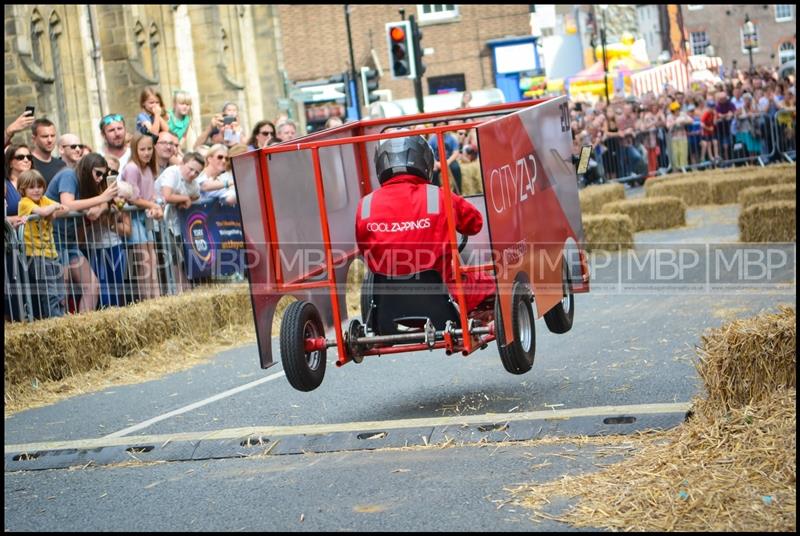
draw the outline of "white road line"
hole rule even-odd
[[[102,439],[122,437],[131,433],[148,427],[153,424],[190,411],[233,395],[280,377],[285,376],[284,370],[277,373],[223,392],[206,399],[202,400],[148,420],[141,423],[110,434],[103,437]]]
[[[592,417],[630,415],[637,416],[687,412],[693,405],[689,402],[677,403],[658,403],[580,408],[561,410],[552,409],[510,414],[496,414],[492,413],[479,415],[405,419],[397,420],[285,426],[256,426],[209,431],[177,433],[145,436],[113,437],[124,431],[103,438],[8,445],[4,449],[6,456],[11,453],[71,449],[90,449],[119,446],[155,444],[159,445],[181,441],[221,440],[244,438],[249,436],[276,437],[295,435],[321,435],[342,432],[353,432],[382,431],[418,427],[459,426],[489,423],[505,423],[515,421],[542,420],[561,420],[579,417]],[[252,383],[264,382],[282,375],[282,372]],[[238,389],[248,388],[249,384]]]

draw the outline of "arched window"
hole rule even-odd
[[[44,25],[42,17],[37,8],[32,11],[31,22],[31,44],[33,61],[41,67],[45,68],[45,59],[42,52],[41,37],[44,32]]]
[[[160,44],[160,39],[159,30],[156,24],[152,23],[149,30],[149,36],[150,54],[153,78],[158,80],[160,77],[160,67],[158,57],[158,47]]]
[[[67,125],[67,113],[66,98],[64,84],[64,75],[60,50],[60,39],[63,33],[63,26],[60,17],[56,11],[52,11],[48,22],[50,47],[50,55],[52,63],[55,92],[55,98],[57,125],[60,132],[65,132]]]
[[[795,45],[791,42],[784,42],[780,45],[779,52],[779,61],[781,65],[789,61],[794,60],[796,56],[796,52]]]

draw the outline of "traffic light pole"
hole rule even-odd
[[[414,79],[415,96],[419,113],[424,113],[424,102],[422,90],[422,82],[421,63],[420,59],[421,55],[421,51],[415,51],[413,60],[415,63],[415,71],[417,75]],[[418,28],[416,23],[416,19],[414,15],[410,15],[409,18],[412,34],[414,36],[416,36],[418,32]]]
[[[358,84],[354,82],[359,79],[358,78],[355,67],[349,16],[350,6],[346,3],[344,6],[345,17],[350,59],[350,67],[351,95],[351,103],[349,103],[355,110],[356,119],[361,119],[361,108],[360,103],[362,102],[358,94]]]

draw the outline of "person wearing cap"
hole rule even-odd
[[[688,164],[688,146],[687,127],[692,123],[692,119],[681,109],[680,102],[674,101],[669,104],[670,115],[666,119],[666,126],[671,135],[672,163],[673,170],[680,170],[685,172]]]
[[[440,187],[431,184],[435,161],[432,149],[422,136],[412,135],[407,137],[384,140],[376,149],[374,160],[380,187],[360,200],[356,213],[356,239],[358,248],[371,272],[389,276],[404,276],[428,270],[438,270],[452,295],[456,289],[444,202],[444,195]],[[494,277],[486,273],[466,273],[462,284],[468,313],[477,309],[490,311],[493,306],[495,285]],[[483,226],[482,215],[476,208],[454,192],[451,196],[456,230],[463,235],[471,236],[477,234]]]

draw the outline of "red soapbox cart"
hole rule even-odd
[[[336,347],[336,367],[370,356],[439,349],[466,356],[496,340],[502,364],[510,373],[523,374],[532,368],[535,350],[535,319],[544,316],[549,331],[563,334],[571,328],[574,315],[574,294],[589,291],[589,270],[583,246],[583,232],[566,97],[383,119],[361,120],[233,157],[233,167],[245,241],[247,271],[262,369],[272,366],[272,323],[277,304],[285,294],[298,298],[285,309],[280,331],[280,354],[285,373],[293,388],[308,392],[319,386],[324,378],[328,348]],[[432,133],[438,136],[438,160],[446,162],[444,132],[476,128],[483,193],[464,197],[485,217],[482,230],[467,241],[456,236],[448,166],[441,166],[441,181],[456,283],[452,297],[437,271],[428,271],[400,278],[367,272],[362,284],[361,318],[346,319],[346,284],[349,267],[359,255],[355,237],[356,210],[361,198],[379,187],[373,163],[377,143],[389,138]],[[468,316],[461,281],[469,270],[494,274],[497,287],[495,306],[479,319]]]

